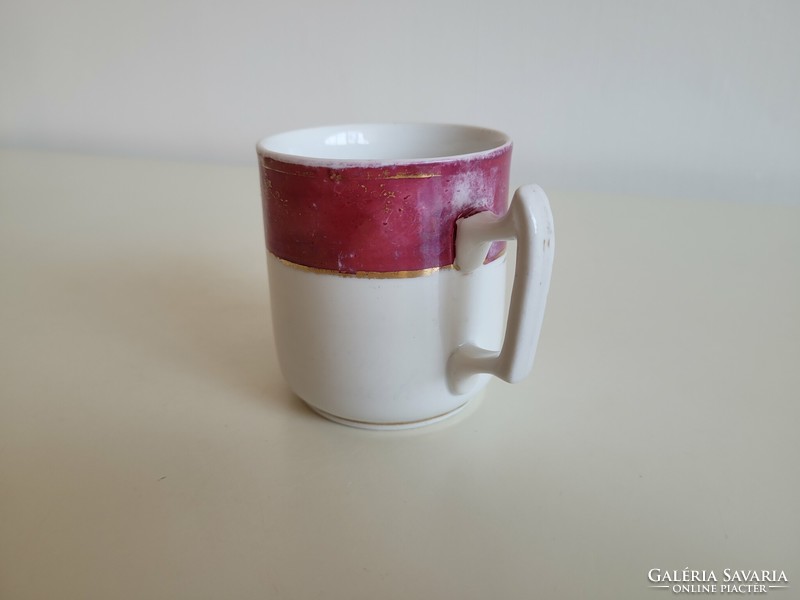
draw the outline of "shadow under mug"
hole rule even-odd
[[[298,130],[266,137],[258,146],[272,313],[278,358],[282,372],[294,392],[319,414],[343,424],[374,429],[398,429],[433,423],[456,413],[495,376],[516,383],[532,369],[548,291],[554,251],[553,221],[547,197],[538,185],[521,186],[508,205],[511,140],[502,132],[471,126],[435,124],[355,124]],[[517,260],[508,319],[504,324],[506,267],[505,240],[516,240]]]

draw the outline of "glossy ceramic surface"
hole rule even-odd
[[[422,277],[381,279],[348,277],[310,272],[288,266],[270,254],[268,261],[274,331],[281,371],[294,392],[320,413],[335,416],[359,426],[381,425],[394,428],[436,419],[460,408],[485,386],[491,376],[481,375],[474,378],[461,390],[452,390],[447,375],[447,362],[454,349],[467,341],[484,347],[499,348],[503,338],[506,262],[503,257],[468,275],[446,268]]]

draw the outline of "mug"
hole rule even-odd
[[[519,187],[508,204],[509,176],[512,141],[501,132],[479,127],[441,124],[354,124],[297,130],[267,137],[257,144],[261,184],[272,316],[279,366],[292,391],[323,417],[348,425],[374,429],[401,429],[433,423],[455,414],[483,389],[493,375],[511,383],[523,379],[532,368],[550,281],[554,249],[553,220],[547,197],[537,185]],[[516,239],[516,266],[507,323],[505,319],[506,244]]]

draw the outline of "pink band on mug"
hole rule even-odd
[[[268,156],[260,155],[260,166],[267,249],[278,258],[300,265],[343,273],[412,271],[453,265],[455,252],[455,224],[458,219],[486,210],[502,216],[507,210],[511,146],[507,145],[494,151],[469,158],[386,166],[366,163],[337,166],[313,166],[281,161]],[[504,252],[505,242],[495,242],[486,260],[492,261]]]

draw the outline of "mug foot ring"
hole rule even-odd
[[[455,415],[461,411],[467,406],[468,402],[465,403],[454,409],[446,413],[425,419],[414,421],[385,423],[354,420],[337,416],[322,410],[308,403],[306,403],[313,411],[327,419],[340,424],[361,429],[376,430],[401,430],[421,427],[439,422]]]

